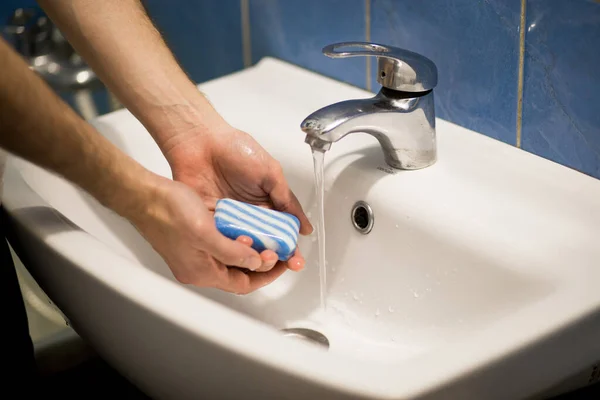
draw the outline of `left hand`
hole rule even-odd
[[[214,212],[217,200],[225,197],[293,214],[300,220],[300,234],[310,234],[313,229],[298,200],[289,187],[279,163],[271,156],[248,134],[232,127],[226,123],[209,132],[188,132],[171,146],[162,149],[172,169],[173,179],[189,186],[197,192],[210,212]],[[268,271],[279,263],[277,254],[269,249],[261,253],[263,264],[257,271]],[[290,270],[299,271],[304,267],[305,261],[298,249],[294,255],[285,263]],[[252,243],[250,237],[240,237],[239,240],[248,245]]]

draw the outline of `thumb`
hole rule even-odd
[[[300,222],[300,233],[304,235],[312,233],[313,227],[305,213],[298,199],[290,188],[286,180],[280,167],[278,168],[271,168],[273,172],[267,182],[265,190],[269,195],[275,209],[289,213],[296,216]]]
[[[242,242],[230,239],[223,235],[215,228],[205,238],[204,242],[206,247],[204,250],[220,262],[228,266],[232,266],[244,268],[254,271],[262,266],[262,261],[258,252]]]

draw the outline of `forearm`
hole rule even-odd
[[[78,52],[94,70],[109,88],[149,131],[164,152],[185,136],[186,132],[206,130],[225,123],[181,68],[146,14],[139,0],[37,0]]]
[[[123,153],[81,118],[50,89],[37,74],[29,70],[24,61],[11,49],[7,43],[0,39],[0,57],[4,69],[0,75],[0,147],[27,160],[66,178],[88,192],[106,206],[125,216],[136,211],[139,206],[136,202],[143,192],[150,192],[149,182],[141,177],[150,177],[151,173]]]

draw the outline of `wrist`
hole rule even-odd
[[[166,179],[147,170],[141,166],[138,168],[129,169],[115,179],[120,179],[114,189],[106,192],[101,201],[104,205],[131,222],[137,226],[151,215],[156,212],[155,207],[162,192],[161,188],[165,184],[162,182]]]
[[[175,147],[192,137],[199,135],[209,135],[211,131],[226,129],[229,125],[197,88],[190,82],[189,87],[184,89],[173,99],[146,107],[140,119],[142,123],[147,129],[165,156]]]
[[[81,157],[76,162],[75,157],[63,157],[71,161],[55,169],[59,173],[82,188],[103,205],[126,219],[133,220],[146,214],[148,205],[154,197],[161,182],[167,179],[148,170],[134,159],[122,151],[86,123],[80,123],[87,132],[86,140],[81,142],[77,150]]]

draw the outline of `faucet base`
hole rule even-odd
[[[435,150],[396,149],[393,153],[384,152],[384,157],[387,164],[393,168],[404,170],[416,170],[428,167],[434,164],[437,160],[437,155]]]

